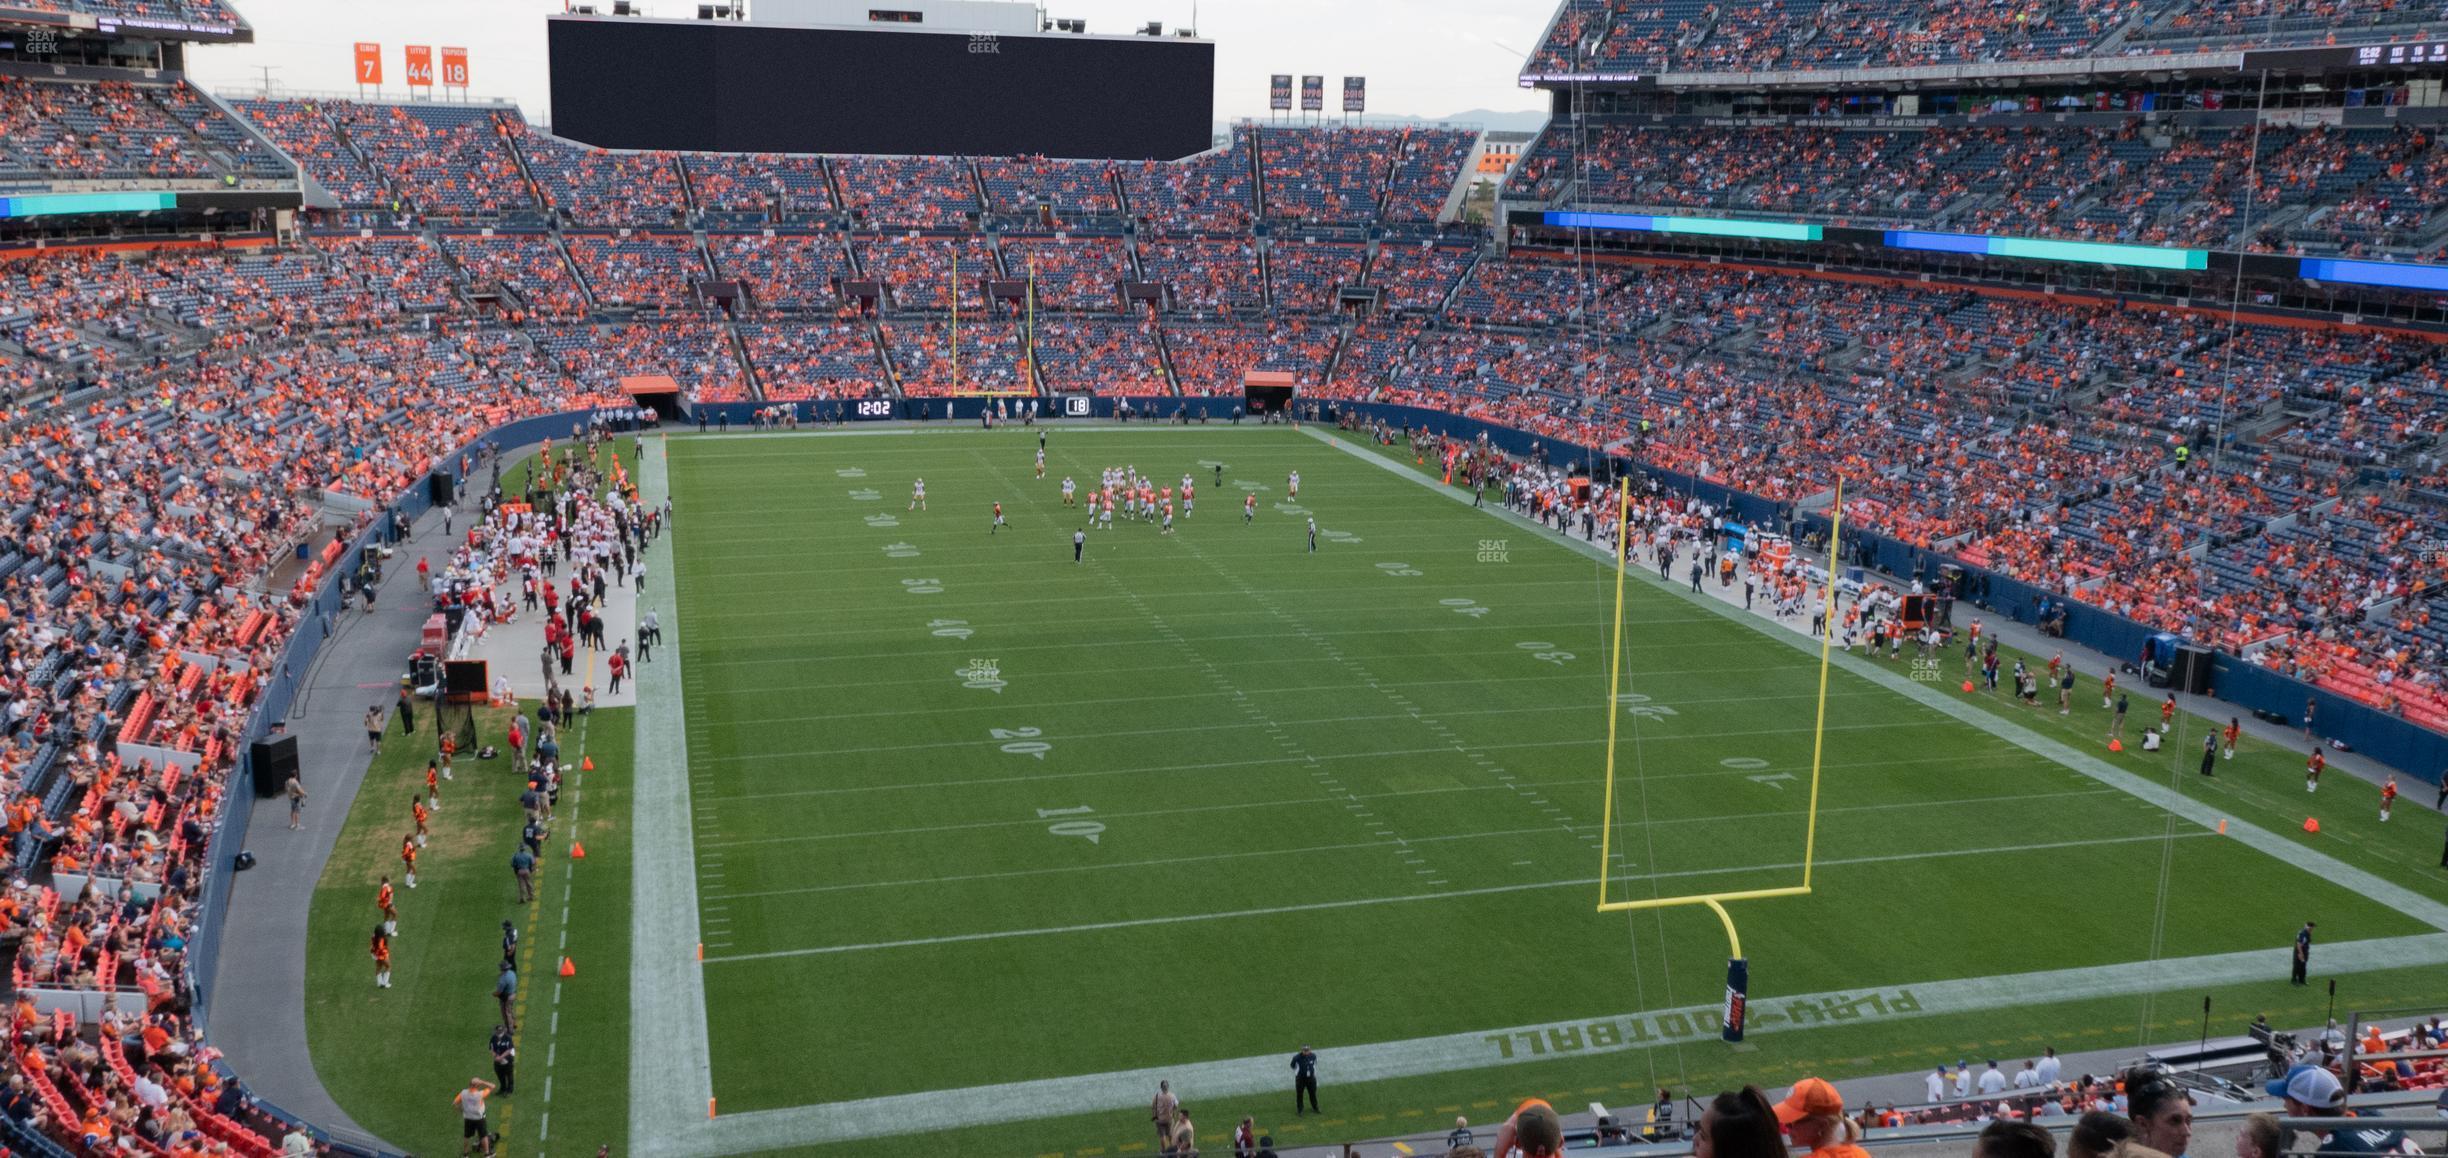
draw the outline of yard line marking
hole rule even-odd
[[[1164,1078],[1177,1089],[1209,1101],[1280,1093],[1282,1057],[1267,1055],[862,1099],[740,1114],[691,1123],[691,1130],[655,1150],[653,1158],[708,1158],[720,1154],[938,1131],[1098,1111],[1144,1108],[1148,1089]],[[1752,996],[1750,1033],[1776,1033],[1876,1021],[1979,1013],[2002,1008],[2126,996],[2176,986],[2230,985],[2266,981],[2283,966],[2283,947],[2203,956],[1994,976],[1897,983],[1809,994]],[[1547,1024],[1473,1030],[1398,1041],[1323,1045],[1342,1081],[1365,1082],[1516,1066],[1558,1057],[1612,1054],[1716,1039],[1719,1010],[1713,1003],[1657,1010],[1604,1012]],[[2448,934],[2346,942],[2323,948],[2323,971],[2347,974],[2448,963]],[[1601,1021],[1616,1026],[1615,1044],[1593,1045],[1586,1028]],[[1569,1031],[1581,1045],[1561,1053],[1544,1047]],[[1519,1045],[1542,1042],[1539,1054]]]
[[[1445,893],[1350,899],[1196,914],[1185,914],[1037,928],[1001,930],[888,941],[791,949],[706,958],[706,965],[1059,935],[1398,904],[1591,885],[1587,877],[1564,880],[1491,886]],[[1944,850],[1819,860],[1820,867],[1831,867],[2045,851],[2161,841],[2169,838],[2157,834],[1951,850]],[[1798,869],[1801,862],[1673,871],[1636,876],[1628,879],[1670,879]],[[2214,833],[2183,833],[2180,839],[2208,839]]]

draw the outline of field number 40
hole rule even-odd
[[[1047,832],[1055,836],[1085,838],[1092,844],[1097,843],[1106,826],[1099,822],[1088,820],[1066,820],[1048,826]],[[1068,808],[1035,810],[1040,820],[1069,816],[1085,816],[1093,813],[1094,808],[1087,806]]]

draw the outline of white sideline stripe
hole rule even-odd
[[[1198,914],[1188,914],[1037,928],[993,931],[891,941],[780,950],[706,958],[706,965],[1045,936],[1398,904],[1569,887],[1590,888],[1594,882],[1582,877],[1565,880],[1494,886],[1426,894],[1341,900]],[[1816,861],[1822,867],[1944,859],[2163,841],[2169,837],[2157,834],[1952,850],[1939,850]],[[1685,870],[1616,879],[1674,879],[1802,868],[1798,862]],[[2202,832],[2178,834],[2180,839],[2207,838],[2215,834]]]
[[[1554,824],[1539,828],[1389,839],[1364,842],[1139,860],[1093,865],[1077,865],[872,882],[838,884],[724,894],[725,901],[768,897],[865,890],[1073,873],[1094,872],[1230,860],[1407,846],[1417,844],[1554,833]],[[1885,812],[1924,807],[1955,807],[2115,794],[2113,788],[2092,789],[2016,796],[1992,796],[1820,809],[1822,814],[1849,812]],[[1806,809],[1657,820],[1657,824],[1685,824],[1732,820],[1753,821],[1771,817],[1804,815]],[[1471,791],[1508,791],[1511,787],[1502,784],[1355,796],[1353,800]],[[1115,815],[1138,817],[1161,816],[1214,809],[1181,809]],[[1295,802],[1312,805],[1342,803],[1336,799],[1324,798]],[[1043,824],[1042,819],[1009,823],[1033,826]],[[722,918],[712,918],[707,924],[724,923]]]
[[[2224,824],[2226,832],[2247,846],[2438,929],[2448,930],[2447,905],[2263,828],[2224,816],[2216,806],[2190,799],[2178,791],[2123,770],[2090,753],[2035,733],[1935,688],[1893,674],[1881,664],[1836,651],[1829,662],[1860,677],[1890,688],[1908,699],[2001,740],[2057,762],[2071,770],[2129,794],[2208,830]],[[1694,596],[1684,588],[1650,579],[1652,590],[1662,590],[1813,657],[1820,647],[1814,638],[1710,596]],[[1490,508],[1496,516],[1607,564],[1612,562],[1611,551],[1546,529],[1509,511]],[[1463,498],[1378,456],[1335,442],[1337,448],[1458,503]],[[1316,440],[1333,441],[1310,427],[1301,431]],[[1627,573],[1650,577],[1637,566]]]
[[[641,1156],[679,1153],[690,1126],[701,1120],[711,1095],[710,1055],[702,972],[694,957],[699,931],[681,658],[688,628],[677,613],[673,540],[690,516],[681,513],[646,550],[648,568],[674,580],[657,584],[646,601],[674,637],[663,661],[638,665],[633,794],[633,908],[630,991],[631,1014],[629,1104],[631,1149]],[[667,442],[659,438],[638,468],[642,501],[659,504],[668,494]]]
[[[727,1116],[698,1125],[684,1147],[658,1152],[658,1158],[693,1158],[794,1145],[818,1144],[1142,1107],[1157,1080],[1170,1080],[1176,1092],[1205,1106],[1219,1099],[1280,1094],[1285,1084],[1283,1054],[1268,1055],[881,1097]],[[1903,1019],[2124,996],[2170,988],[2237,984],[2276,978],[2284,968],[2284,947],[2202,956],[1977,978],[1962,978],[1793,996],[1753,996],[1751,1034],[1786,1032],[1818,1026],[1763,1022],[1757,1014],[1803,1003],[1851,1002],[1871,994],[1908,992],[1917,1006],[1884,1015]],[[1559,1022],[1345,1046],[1323,1043],[1321,1053],[1337,1082],[1358,1083],[1548,1061],[1559,1055],[1516,1050],[1505,1058],[1492,1040],[1580,1032],[1595,1022],[1654,1021],[1676,1015],[1688,1021],[1718,1012],[1713,1003],[1673,1009],[1605,1014]],[[2323,974],[2347,974],[2448,963],[2448,933],[2343,943],[2322,948]],[[1679,1038],[1603,1045],[1587,1042],[1572,1057],[1603,1055],[1713,1038],[1713,1032]]]

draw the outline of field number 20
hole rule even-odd
[[[1007,753],[1027,755],[1042,761],[1051,749],[1051,745],[1037,738],[1043,735],[1040,729],[1032,727],[1014,729],[990,729],[990,736],[996,740],[1012,741],[1003,744],[1001,750]]]

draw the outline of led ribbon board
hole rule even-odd
[[[0,218],[17,218],[68,214],[151,211],[176,207],[176,195],[168,193],[101,193],[97,194],[40,194],[0,198]]]
[[[2051,261],[2175,270],[2206,270],[2210,251],[2205,250],[1946,233],[1897,230],[1884,233],[1885,244],[1892,248],[1959,253]]]
[[[1572,211],[1548,211],[1543,214],[1544,224],[1561,227],[1795,241],[1819,241],[1823,239],[1823,227],[1809,224]]]
[[[2335,259],[2303,259],[2300,276],[2317,281],[2434,291],[2448,291],[2448,266]]]

